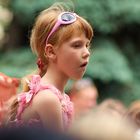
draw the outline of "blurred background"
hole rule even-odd
[[[92,51],[89,65],[86,72],[85,77],[89,77],[93,80],[97,87],[99,91],[99,102],[106,98],[111,97],[119,99],[123,101],[127,106],[133,101],[140,98],[140,46],[139,48],[140,40],[140,15],[139,17],[140,9],[140,0],[89,0],[85,1],[77,0],[71,0],[74,4],[76,12],[87,19],[92,25],[94,30],[94,38],[91,45],[92,47],[91,51]],[[30,73],[36,69],[36,58],[32,53],[30,49],[29,42],[30,34],[33,24],[38,13],[49,6],[57,0],[0,0],[0,71],[10,76],[20,78]],[[64,0],[62,1],[68,2],[68,0]]]

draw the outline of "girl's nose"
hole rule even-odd
[[[89,57],[90,55],[89,49],[85,48],[87,49],[84,49],[84,51],[82,57],[85,58]]]

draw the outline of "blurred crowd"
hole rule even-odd
[[[21,80],[17,78],[8,76],[0,72],[0,122],[1,126],[0,131],[0,139],[10,140],[11,138],[15,140],[18,139],[25,140],[23,139],[29,140],[27,139],[42,140],[48,139],[53,140],[59,139],[64,140],[140,140],[140,100],[132,102],[129,106],[125,106],[123,102],[117,99],[112,98],[108,98],[99,103],[97,102],[99,95],[100,95],[96,86],[93,81],[89,78],[84,78],[78,81],[74,82],[71,88],[68,92],[68,94],[74,106],[74,112],[73,122],[67,132],[63,133],[58,133],[47,130],[40,128],[31,127],[11,128],[6,127],[7,113],[9,112],[7,111],[13,97],[18,94],[18,90],[20,86]]]

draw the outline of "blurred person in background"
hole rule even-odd
[[[81,117],[73,123],[74,124],[70,127],[69,132],[72,135],[76,138],[80,140],[135,140],[135,133],[136,129],[134,125],[127,120],[122,119],[118,118],[118,115],[114,114],[109,114],[107,110],[102,111],[98,108],[93,108],[95,109],[86,115]]]
[[[128,106],[128,110],[125,115],[125,118],[129,119],[131,122],[135,124],[137,129],[136,134],[136,140],[140,140],[140,100],[136,100],[134,101]]]
[[[4,121],[7,114],[8,105],[11,98],[16,95],[21,82],[20,79],[13,77],[11,77],[3,73],[0,73],[0,122],[3,123],[3,121]]]
[[[74,105],[74,118],[78,118],[78,117],[87,113],[95,107],[97,103],[98,93],[98,91],[96,87],[90,78],[84,78],[80,80],[74,82],[69,92],[70,98]]]
[[[108,110],[108,113],[119,115],[117,116],[121,118],[125,115],[126,111],[127,113],[127,108],[123,102],[117,99],[112,98],[108,98],[102,101],[102,102],[98,104],[98,108],[99,106],[100,110],[105,111],[103,110]]]
[[[140,128],[140,100],[136,100],[132,102],[128,107],[128,111],[126,113],[126,117],[128,117],[131,121],[135,123],[138,129]]]

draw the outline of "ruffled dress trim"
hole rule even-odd
[[[18,98],[19,106],[17,111],[16,120],[15,120],[18,124],[18,121],[21,125],[22,123],[20,122],[23,122],[21,118],[21,115],[24,110],[27,106],[28,105],[30,104],[33,98],[39,91],[48,89],[52,91],[59,99],[60,102],[62,106],[62,115],[64,124],[64,128],[70,127],[68,126],[71,124],[73,113],[73,105],[68,95],[64,93],[63,96],[61,93],[57,88],[52,85],[41,85],[41,77],[38,75],[33,75],[31,81],[29,82],[28,80],[28,85],[30,89],[28,92],[24,92],[20,94],[19,94]],[[33,122],[31,118],[31,122],[30,120],[29,123],[32,122]]]

